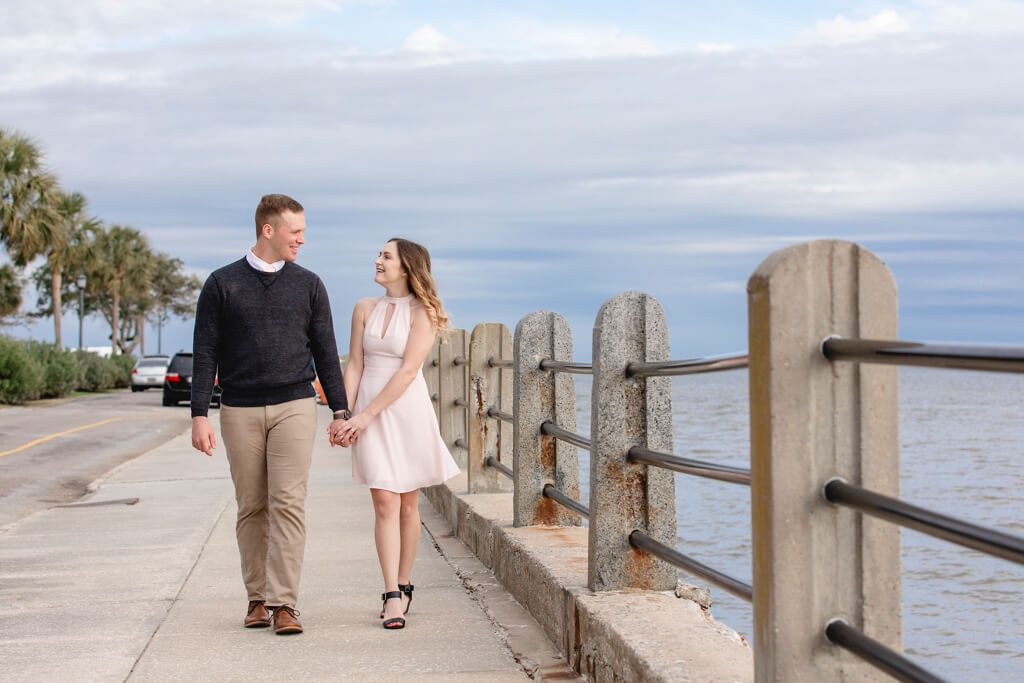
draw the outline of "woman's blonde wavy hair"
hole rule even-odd
[[[437,292],[437,287],[431,271],[431,260],[428,250],[420,244],[398,237],[387,240],[395,244],[401,265],[408,275],[409,287],[414,296],[423,306],[438,332],[444,334],[451,330],[449,317],[445,310]]]

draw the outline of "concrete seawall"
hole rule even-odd
[[[713,620],[705,607],[693,600],[676,596],[680,591],[639,591],[635,590],[592,592],[587,587],[587,529],[582,527],[513,527],[513,495],[509,493],[460,494],[465,488],[465,474],[444,485],[424,490],[428,499],[451,526],[456,536],[491,570],[506,589],[540,623],[551,640],[577,671],[594,681],[636,681],[753,682],[754,674],[752,649],[737,633]]]

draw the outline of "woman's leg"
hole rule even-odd
[[[401,547],[397,578],[399,584],[410,584],[412,570],[416,555],[421,526],[418,508],[419,496],[419,489],[400,494],[401,503],[400,512]],[[403,595],[403,610],[408,603],[408,599]]]
[[[375,519],[375,543],[384,581],[384,592],[398,591],[398,582],[399,564],[401,553],[401,540],[399,520],[400,516],[401,496],[393,491],[370,488],[374,505]],[[389,600],[385,605],[385,618],[402,616],[402,605],[400,600]]]

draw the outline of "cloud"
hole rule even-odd
[[[829,44],[838,45],[869,41],[888,35],[909,33],[911,29],[907,20],[894,10],[886,9],[864,20],[851,20],[842,15],[830,20],[819,21],[816,25],[814,31],[807,37],[813,40],[817,39]]]
[[[205,273],[249,247],[254,198],[269,190],[294,194],[308,207],[309,242],[303,261],[340,294],[336,318],[347,320],[347,296],[374,294],[367,265],[384,239],[398,232],[430,246],[461,325],[484,318],[508,320],[548,303],[589,321],[604,298],[624,289],[649,289],[689,315],[705,304],[687,302],[688,292],[703,291],[741,320],[743,300],[736,287],[772,249],[815,236],[855,236],[885,249],[901,269],[935,266],[913,255],[957,234],[1003,244],[1007,260],[972,259],[956,267],[959,285],[986,262],[1011,286],[1018,272],[1009,256],[1024,257],[1018,236],[1024,211],[1024,97],[1015,65],[1024,63],[1024,43],[1012,35],[938,33],[909,9],[898,13],[915,30],[890,40],[799,44],[765,48],[667,53],[654,40],[610,26],[522,21],[473,35],[473,26],[418,20],[396,33],[394,49],[372,52],[296,20],[283,1],[267,10],[278,26],[269,42],[243,19],[181,35],[158,31],[153,42],[127,39],[139,18],[111,19],[115,31],[88,17],[74,25],[75,5],[51,2],[74,15],[54,36],[80,36],[59,50],[52,35],[26,50],[10,47],[16,29],[0,26],[0,122],[38,138],[67,188],[85,192],[98,216],[150,231],[156,245]],[[35,4],[16,4],[21,29]],[[319,16],[314,2],[295,8],[298,16]],[[1007,302],[1022,292],[996,291]],[[242,12],[240,2],[215,11]]]
[[[704,54],[728,54],[736,51],[736,46],[728,43],[708,42],[699,42],[696,47],[697,51]]]
[[[404,49],[419,53],[445,52],[449,61],[491,61],[516,62],[542,60],[583,59],[599,59],[629,57],[647,57],[667,53],[652,38],[636,32],[625,30],[614,24],[589,23],[585,21],[545,21],[523,16],[503,15],[496,18],[478,20],[474,22],[459,22],[439,29],[430,24],[419,27],[405,41]]]
[[[914,35],[920,37],[943,38],[974,35],[996,36],[1017,35],[1024,33],[1024,4],[1014,0],[911,0],[898,10],[886,8],[864,19],[851,19],[841,14],[833,18],[821,20],[812,28],[799,33],[798,42],[826,44],[835,46],[868,43],[882,39]],[[935,45],[928,42],[921,42],[916,47],[923,48]]]
[[[1019,188],[1024,172],[1024,96],[1006,63],[1024,62],[1020,41],[962,38],[925,53],[900,51],[865,58],[858,46],[735,52],[709,61],[693,55],[505,64],[473,61],[423,69],[371,60],[336,65],[330,46],[299,32],[283,32],[282,50],[265,56],[246,52],[247,41],[227,44],[220,40],[112,55],[82,55],[72,78],[25,82],[16,88],[0,76],[3,120],[42,139],[61,175],[90,194],[109,193],[122,208],[151,209],[182,194],[215,187],[230,196],[272,181],[292,186],[334,215],[394,211],[457,224],[573,214],[582,222],[620,215],[632,220],[679,214],[777,216],[869,215],[879,211],[1021,210],[1024,204]],[[277,83],[278,97],[265,98],[267,83]],[[301,40],[309,49],[295,55],[289,46]],[[16,58],[8,75],[21,73]]]
[[[422,70],[392,66],[386,69],[332,65],[329,47],[315,43],[299,62],[287,62],[283,53],[252,62],[259,68],[182,66],[201,53],[209,63],[221,62],[221,42],[82,59],[78,78],[9,89],[2,105],[5,121],[28,123],[59,155],[61,168],[96,185],[162,187],[244,185],[278,174],[340,210],[410,209],[519,215],[578,209],[597,215],[606,211],[730,213],[808,216],[879,211],[1018,209],[1024,207],[1018,183],[1024,171],[1024,98],[1006,61],[1024,61],[1020,43],[963,39],[931,53],[888,53],[866,61],[855,47],[734,53],[709,62],[690,56],[522,64],[464,63]],[[91,171],[98,158],[120,161],[98,176]],[[263,98],[267,82],[279,83],[281,98]]]
[[[439,53],[445,51],[450,45],[451,41],[432,26],[428,24],[418,28],[407,37],[403,44],[403,48],[412,52],[427,53]]]
[[[351,0],[221,0],[212,3],[205,0],[182,0],[171,5],[160,0],[139,0],[129,3],[112,0],[93,0],[87,3],[76,0],[45,0],[31,3],[11,3],[5,8],[4,41],[9,47],[54,49],[59,51],[97,49],[135,45],[173,38],[190,39],[198,35],[236,33],[256,27],[295,26],[314,13],[339,13],[344,7],[361,3]]]
[[[978,34],[993,35],[1020,34],[1024,32],[1024,4],[1014,0],[959,0],[955,1],[939,0],[916,0],[907,12],[913,25],[923,31],[939,34],[952,35]]]
[[[511,44],[518,44],[552,57],[600,57],[655,56],[663,52],[652,39],[634,32],[630,32],[613,25],[590,25],[575,23],[545,23],[534,21],[519,20],[510,22],[495,33],[506,33]]]

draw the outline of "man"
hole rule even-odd
[[[331,427],[339,427],[350,417],[337,350],[328,295],[318,276],[294,263],[304,241],[305,222],[303,205],[283,194],[264,195],[255,213],[257,241],[245,257],[210,274],[198,299],[193,345],[192,442],[195,448],[211,456],[216,442],[207,414],[216,375],[222,388],[220,421],[238,506],[236,530],[244,582],[249,600],[244,627],[271,627],[278,634],[302,633],[296,607],[305,540],[304,507],[316,422],[313,362],[335,419]]]

